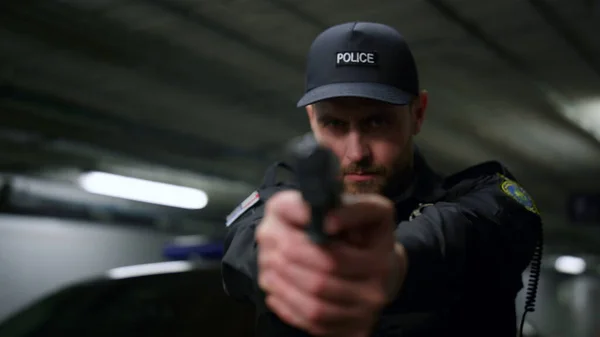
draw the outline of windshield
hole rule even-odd
[[[48,297],[15,316],[0,327],[0,337],[44,337],[67,336],[90,337],[132,337],[136,336],[153,337],[182,336],[253,336],[253,315],[252,311],[233,302],[223,294],[218,271],[198,271],[187,273],[169,274],[119,280],[100,280],[68,288]]]

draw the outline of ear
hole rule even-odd
[[[307,114],[310,126],[314,134],[316,130],[316,109],[315,105],[309,105],[305,107]]]
[[[417,135],[421,130],[424,120],[425,120],[426,110],[428,103],[428,92],[424,89],[415,100],[412,107],[413,111],[414,120],[413,121],[413,135]]]
[[[305,109],[307,113],[309,120],[311,120],[313,119],[315,114],[315,110],[314,105],[311,104],[306,106]]]

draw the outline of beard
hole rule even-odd
[[[413,172],[411,162],[398,163],[391,169],[387,167],[365,162],[357,162],[342,168],[341,172],[342,176],[350,174],[358,174],[373,175],[372,179],[361,181],[344,181],[344,192],[350,194],[368,194],[372,193],[384,195],[388,197],[403,191],[410,186],[413,176]]]
[[[357,182],[344,182],[344,192],[348,194],[369,194],[371,193],[382,194],[384,188],[386,184],[383,177],[379,177],[365,181]]]
[[[387,184],[387,169],[384,167],[373,166],[365,168],[359,167],[355,164],[345,167],[342,171],[342,176],[349,174],[369,174],[374,175],[372,179],[361,181],[344,181],[344,192],[350,194],[382,193],[383,189]]]

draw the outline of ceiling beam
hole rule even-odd
[[[594,51],[591,49],[575,30],[567,22],[552,5],[543,0],[529,0],[528,2],[549,26],[568,43],[583,61],[600,77],[600,55],[595,55]]]
[[[312,26],[321,31],[328,29],[332,24],[322,21],[313,15],[303,10],[294,4],[289,1],[283,0],[266,0],[274,6],[280,9],[285,11],[291,15]]]
[[[134,30],[126,25],[106,18],[95,12],[85,11],[63,4],[60,9],[60,17],[55,18],[62,23],[47,19],[49,13],[44,12],[47,8],[20,5],[16,3],[3,3],[0,7],[0,21],[5,28],[57,49],[65,49],[91,60],[129,70],[134,70],[148,77],[169,85],[183,92],[198,96],[228,105],[235,104],[243,104],[246,113],[264,117],[272,118],[273,112],[293,111],[295,99],[287,93],[265,89],[260,83],[259,79],[249,79],[243,76],[245,69],[236,68],[222,60],[191,52],[189,49],[176,45],[166,39],[146,31]],[[86,24],[76,25],[82,20]]]
[[[261,151],[247,151],[203,138],[197,135],[191,136],[181,134],[155,126],[145,125],[139,122],[125,119],[90,107],[82,106],[59,97],[56,97],[24,88],[8,85],[0,85],[0,104],[7,101],[20,103],[31,111],[35,111],[34,115],[39,115],[43,118],[61,121],[73,128],[84,128],[87,130],[79,132],[84,134],[91,129],[104,133],[104,137],[124,136],[131,142],[136,142],[157,150],[171,151],[182,154],[216,159],[226,157],[246,157],[250,159],[262,161],[271,161],[267,158],[263,158]],[[10,115],[4,115],[3,119],[9,120],[22,118],[20,116]],[[65,136],[71,132],[66,132]]]
[[[477,23],[463,16],[451,5],[447,1],[441,0],[424,0],[429,4],[448,20],[464,30],[464,31],[477,40],[497,57],[524,79],[528,81],[540,94],[547,102],[550,95],[561,97],[560,91],[553,88],[551,84],[543,80],[539,75],[534,72],[524,60],[500,44],[484,31]],[[552,112],[546,112],[546,116],[550,119],[559,123],[573,133],[581,136],[599,149],[600,149],[600,142],[591,134],[580,127],[557,111]]]
[[[304,73],[304,60],[296,55],[288,54],[284,52],[279,48],[266,44],[253,37],[226,26],[221,22],[200,13],[189,6],[187,6],[180,2],[175,0],[146,0],[146,2],[152,4],[166,12],[177,16],[181,19],[194,25],[211,31],[219,35],[224,38],[235,42],[261,54],[272,62],[280,63],[300,73]]]
[[[0,122],[3,126],[25,131],[35,132],[48,141],[65,139],[86,144],[93,144],[126,156],[152,163],[159,163],[177,168],[192,170],[211,176],[219,177],[229,180],[247,180],[240,178],[238,167],[232,167],[228,170],[223,169],[220,158],[225,159],[226,157],[210,156],[211,151],[201,153],[200,149],[188,146],[180,145],[176,139],[171,143],[167,142],[166,138],[142,131],[133,131],[126,128],[106,128],[105,125],[95,124],[93,119],[88,120],[89,124],[84,127],[77,123],[70,123],[56,119],[54,115],[60,112],[42,106],[30,107],[26,108],[9,105],[5,99],[0,98]],[[247,156],[244,173],[250,174],[263,168],[272,161],[267,158],[261,158],[260,153]],[[241,160],[241,158],[231,155],[234,159]]]

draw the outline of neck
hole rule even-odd
[[[412,189],[415,182],[415,172],[412,158],[408,165],[404,168],[398,171],[399,172],[392,177],[387,186],[383,191],[385,196],[393,200],[398,199],[398,198],[403,199],[408,192]]]

